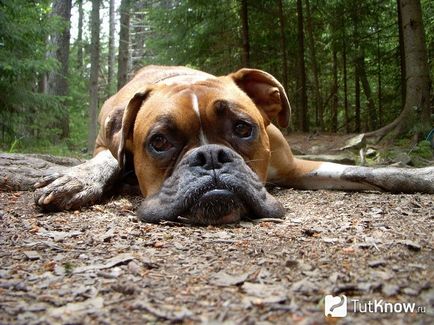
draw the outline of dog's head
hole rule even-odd
[[[267,217],[283,217],[283,206],[264,189],[270,155],[270,147],[266,127],[274,119],[282,127],[287,127],[290,110],[290,106],[282,85],[271,75],[263,71],[251,69],[242,69],[225,77],[214,77],[192,83],[159,84],[150,86],[135,94],[124,111],[119,139],[118,151],[114,153],[122,166],[127,153],[133,156],[134,168],[144,200],[138,211],[138,216],[145,221],[178,220],[200,224],[221,224],[235,222],[245,216],[250,218]]]

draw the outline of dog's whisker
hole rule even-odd
[[[244,160],[248,163],[248,162],[252,162],[265,161],[265,159],[248,159]]]
[[[178,216],[177,219],[178,220],[184,223],[191,224],[194,222],[190,219],[182,216]]]

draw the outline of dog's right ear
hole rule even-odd
[[[127,106],[124,111],[119,137],[119,142],[118,149],[116,153],[112,153],[117,159],[120,167],[123,168],[125,160],[125,150],[131,150],[132,144],[133,133],[134,125],[137,115],[143,103],[149,96],[151,92],[150,87],[144,90],[136,93],[129,102]]]
[[[237,85],[241,89],[247,94],[261,111],[267,124],[274,118],[276,118],[278,125],[284,128],[288,127],[291,111],[291,107],[285,90],[281,83],[274,77],[270,74],[264,71],[255,69],[243,68],[228,75]]]

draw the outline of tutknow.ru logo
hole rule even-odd
[[[347,298],[345,295],[339,296],[326,295],[325,298],[325,316],[330,317],[343,317],[347,316]]]
[[[414,303],[394,302],[396,303],[386,302],[381,299],[372,301],[362,302],[358,299],[351,299],[349,303],[352,303],[352,311],[356,313],[426,313],[426,307],[422,306],[418,306]],[[347,316],[347,311],[348,303],[346,295],[338,296],[328,295],[325,296],[324,313],[326,317],[343,317]]]

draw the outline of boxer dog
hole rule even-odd
[[[285,212],[283,206],[269,194],[264,186],[267,182],[278,186],[305,189],[378,190],[397,192],[413,192],[420,191],[434,193],[434,168],[414,169],[382,168],[377,169],[302,160],[294,157],[285,138],[273,122],[283,128],[287,127],[291,109],[287,96],[281,84],[271,75],[261,70],[243,69],[223,77],[218,77],[185,67],[172,67],[150,66],[140,70],[135,77],[118,92],[104,103],[99,116],[100,129],[92,159],[61,174],[48,175],[36,184],[35,203],[47,210],[76,209],[97,201],[129,171],[134,171],[144,199],[136,214],[145,222],[179,221],[197,224],[223,224],[236,222],[243,218],[282,218]],[[407,183],[408,177],[412,178],[411,187]]]

